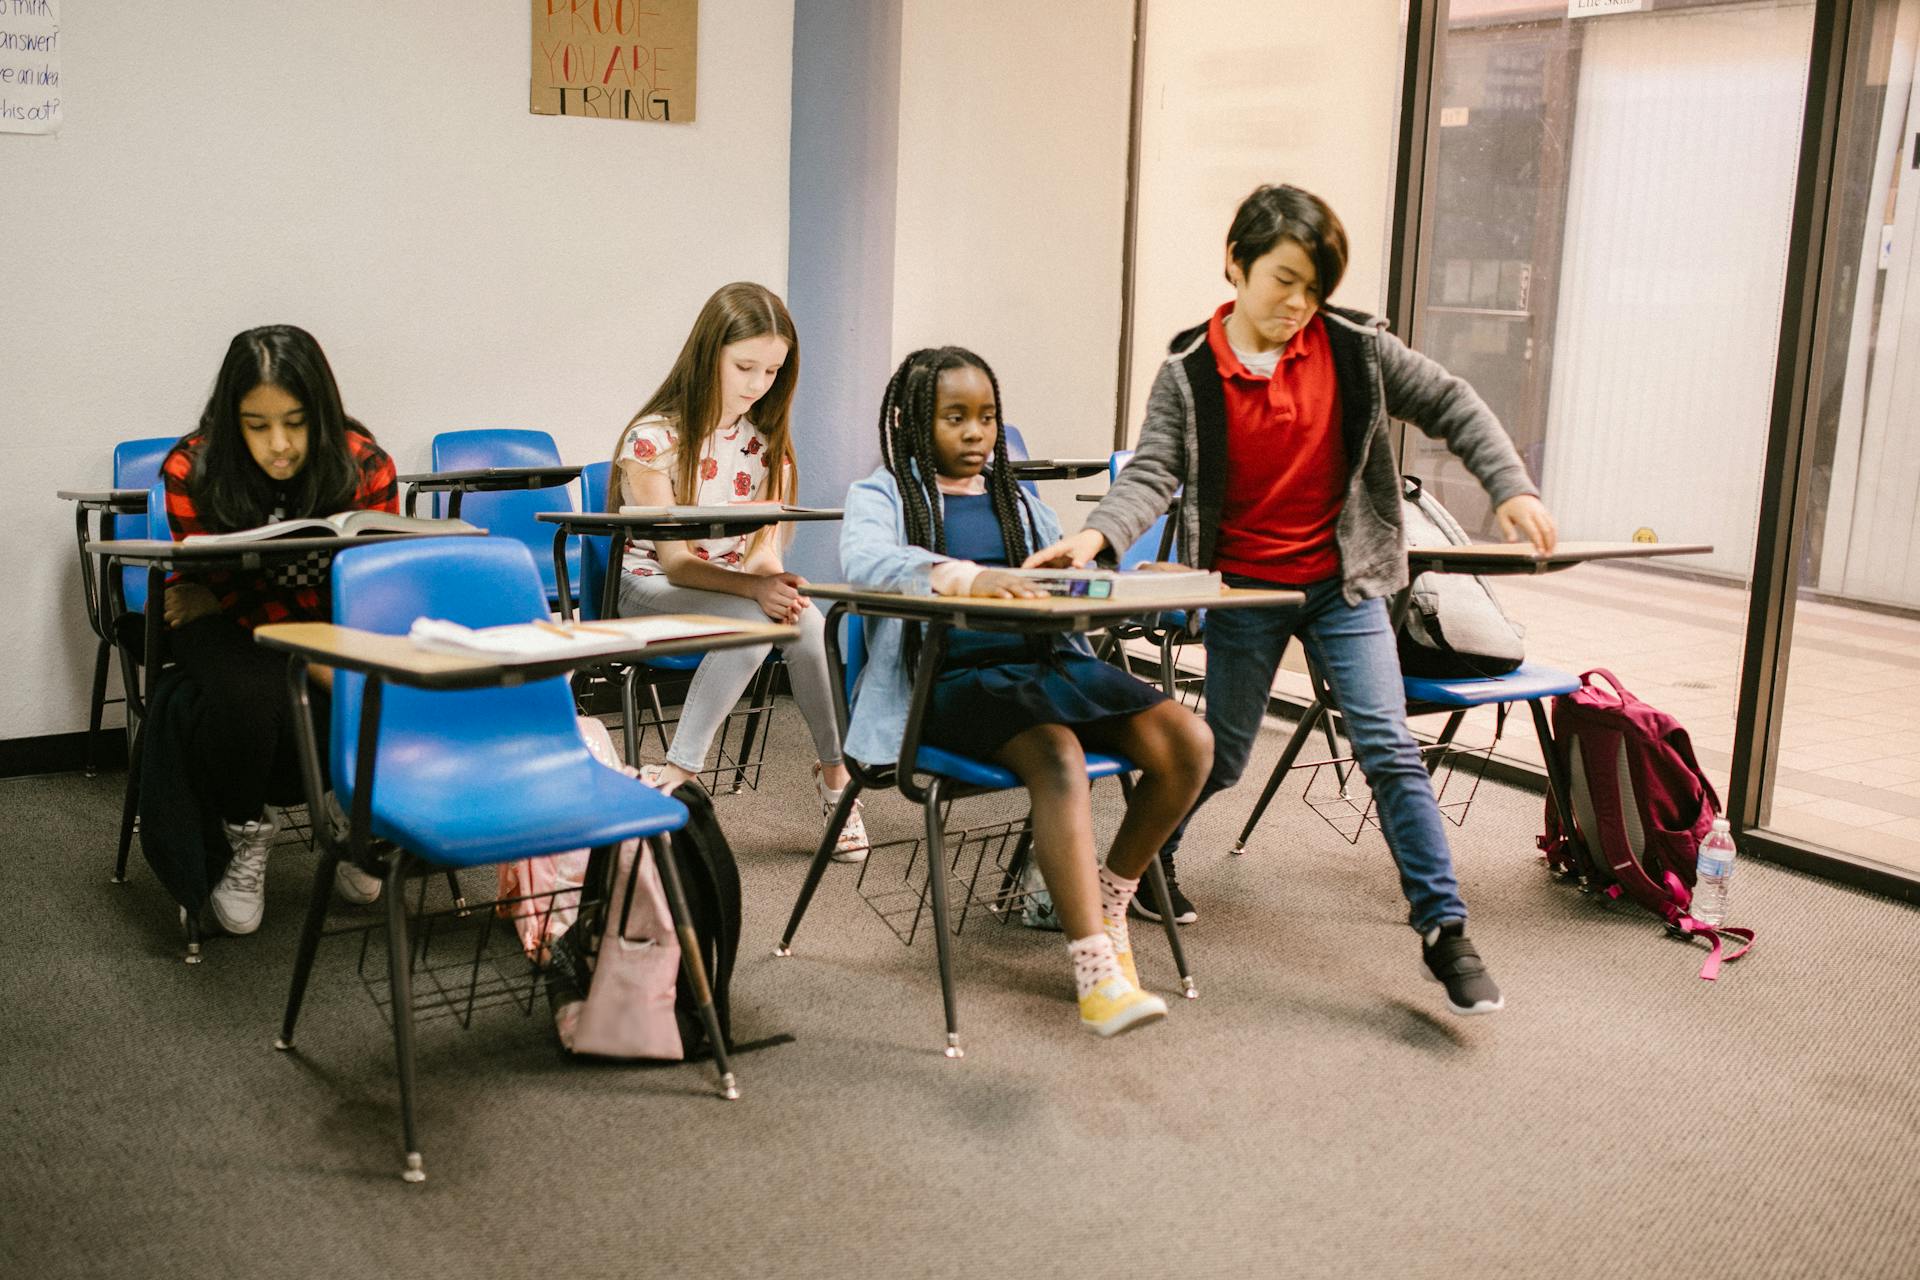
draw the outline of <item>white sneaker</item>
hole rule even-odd
[[[225,932],[241,935],[257,931],[264,913],[264,879],[269,849],[278,830],[270,813],[259,819],[241,824],[225,824],[225,831],[234,853],[225,874],[211,892],[209,905],[217,922]]]
[[[335,881],[335,891],[344,901],[359,905],[371,904],[379,899],[384,886],[383,880],[362,870],[343,857],[336,866]]]
[[[384,885],[383,878],[363,871],[344,857],[336,866],[335,891],[344,901],[358,905],[370,904],[378,900]],[[344,850],[349,843],[350,819],[342,808],[335,793],[330,791],[325,794],[324,805],[336,845]]]
[[[845,863],[860,863],[866,861],[870,845],[862,814],[862,802],[856,800],[837,838],[832,860]],[[830,790],[825,786],[820,765],[816,762],[814,769],[817,794],[820,800],[823,816],[831,817],[845,790]]]

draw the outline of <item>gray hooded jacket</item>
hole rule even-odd
[[[1344,596],[1350,604],[1396,592],[1408,583],[1400,510],[1400,483],[1389,432],[1390,418],[1409,422],[1459,457],[1497,505],[1517,495],[1538,493],[1501,423],[1471,386],[1387,332],[1383,321],[1359,312],[1322,307],[1340,395],[1342,440],[1350,476],[1336,530]],[[1205,568],[1213,562],[1226,489],[1228,424],[1221,380],[1204,324],[1177,335],[1152,387],[1134,458],[1085,522],[1102,533],[1113,552],[1131,546],[1184,488],[1176,552],[1184,564]]]

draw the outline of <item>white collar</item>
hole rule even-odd
[[[977,496],[987,492],[985,473],[981,472],[964,479],[956,479],[941,475],[936,475],[936,487],[941,494],[951,496]]]

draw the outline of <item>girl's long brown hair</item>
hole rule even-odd
[[[673,486],[676,502],[691,503],[697,491],[698,469],[711,434],[718,425],[722,349],[731,344],[770,334],[785,340],[790,350],[771,387],[747,415],[767,439],[769,475],[767,499],[791,503],[797,490],[797,472],[791,440],[790,411],[800,363],[800,351],[794,324],[781,298],[763,285],[737,281],[719,288],[704,304],[668,376],[621,433],[648,417],[663,416],[672,419],[678,434],[678,456]],[[618,511],[621,484],[617,443],[605,509]]]

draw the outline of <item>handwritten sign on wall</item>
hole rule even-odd
[[[61,124],[60,0],[0,0],[0,131],[36,134],[51,133]]]
[[[697,0],[531,0],[532,28],[530,111],[535,114],[684,123],[695,119]]]

